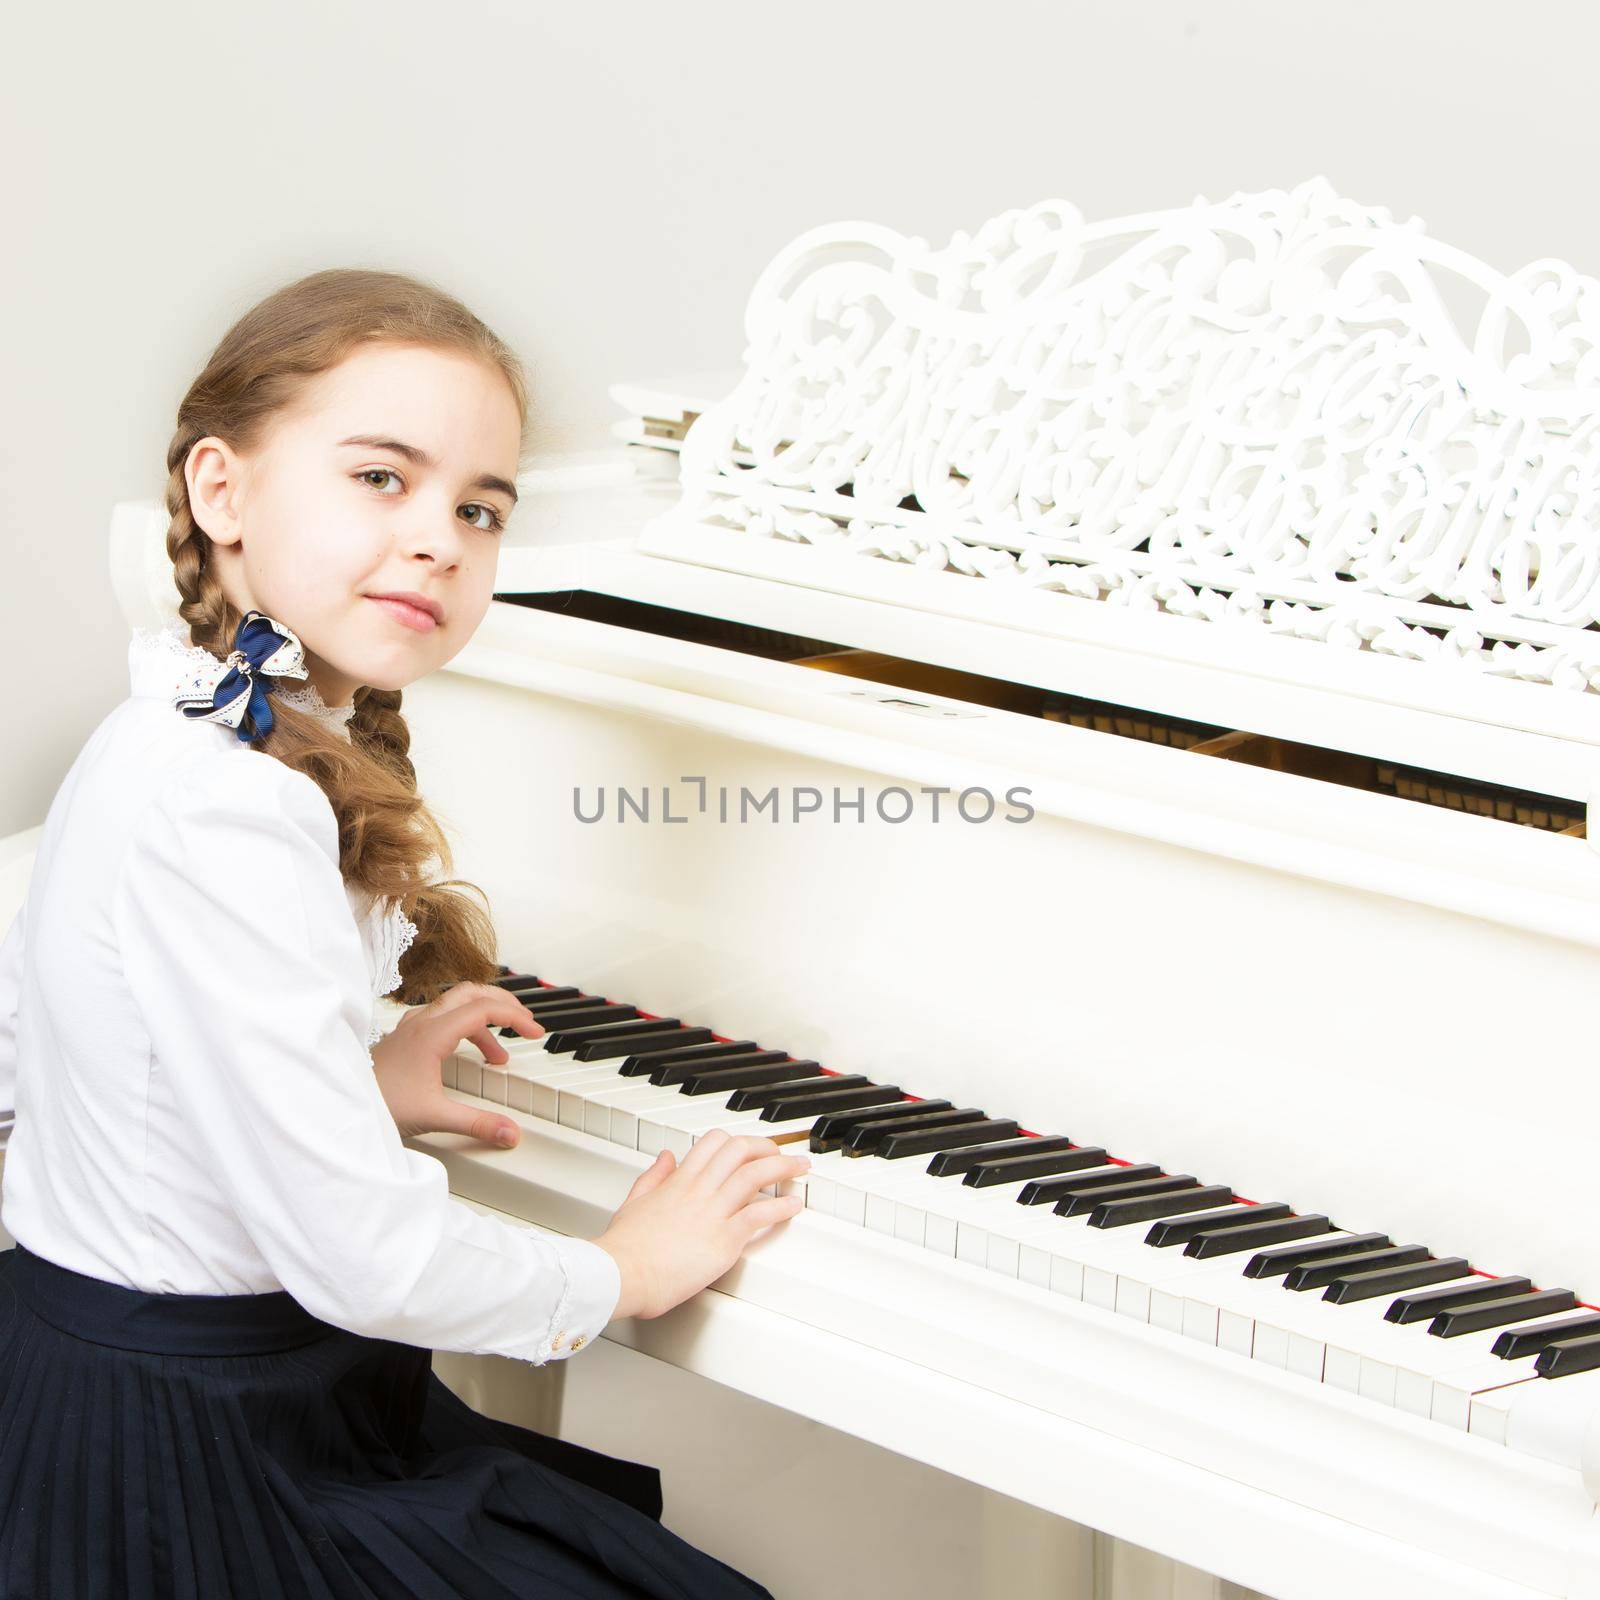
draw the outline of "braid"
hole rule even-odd
[[[377,757],[407,778],[414,790],[416,782],[415,770],[409,758],[410,730],[400,711],[402,691],[364,688],[355,695],[356,710],[350,721],[351,734]]]

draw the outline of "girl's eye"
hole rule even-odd
[[[481,503],[473,503],[467,508],[485,512],[492,520],[485,524],[474,524],[486,531],[498,533],[504,529],[505,521],[495,508]]]
[[[506,521],[494,507],[481,503],[472,503],[470,508],[486,513],[491,520],[486,523],[473,523],[482,530],[497,533],[503,531]],[[374,478],[388,478],[400,482],[399,475],[392,469],[385,467],[377,467],[363,470],[355,476],[363,481],[370,482]],[[375,489],[379,485],[371,484]]]

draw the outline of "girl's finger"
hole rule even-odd
[[[513,1120],[495,1113],[474,1108],[462,1102],[441,1098],[428,1120],[431,1131],[460,1133],[503,1148],[513,1147],[520,1139],[520,1128]]]
[[[735,1170],[719,1191],[725,1206],[724,1214],[730,1214],[750,1201],[753,1196],[768,1185],[789,1180],[809,1168],[809,1160],[803,1157],[781,1155],[750,1160]]]
[[[623,1203],[626,1204],[658,1187],[674,1171],[675,1157],[671,1151],[663,1149],[656,1157],[653,1163],[635,1179]]]
[[[780,1148],[770,1139],[758,1136],[740,1135],[730,1137],[709,1158],[702,1174],[702,1181],[712,1188],[719,1188],[743,1165],[753,1160],[772,1157],[781,1153]]]
[[[503,1065],[511,1059],[509,1053],[499,1039],[489,1029],[485,1028],[470,1034],[468,1038],[483,1054],[489,1063],[495,1065]]]
[[[804,1207],[804,1196],[792,1193],[778,1197],[765,1197],[753,1201],[734,1214],[732,1220],[742,1226],[747,1238],[765,1228],[787,1219],[798,1213]]]
[[[427,1009],[429,1014],[438,1015],[450,1012],[481,997],[479,986],[463,983],[452,986],[436,998]]]
[[[687,1178],[696,1178],[700,1176],[713,1156],[730,1142],[730,1135],[723,1128],[714,1128],[695,1141],[678,1166],[678,1170]]]
[[[506,991],[483,985],[491,992],[466,995],[460,1004],[443,1008],[428,1018],[430,1048],[438,1049],[442,1055],[450,1052],[458,1042],[491,1025],[512,1026],[520,1036],[531,1038],[541,1037],[545,1031],[525,1006]]]

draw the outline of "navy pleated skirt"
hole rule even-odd
[[[136,1291],[66,1269],[19,1246],[0,1253],[0,1600],[509,1600],[513,1597],[771,1597],[768,1591],[664,1528],[659,1472],[481,1415],[435,1377],[429,1350],[351,1333],[315,1318],[285,1291],[212,1297]]]

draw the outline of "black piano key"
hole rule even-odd
[[[1065,1150],[1071,1147],[1071,1140],[1065,1136],[1023,1136],[965,1149],[936,1153],[930,1160],[927,1170],[931,1176],[961,1175],[992,1161]]]
[[[598,1037],[579,1044],[574,1051],[574,1059],[581,1062],[592,1063],[621,1058],[637,1048],[648,1048],[645,1042],[666,1044],[675,1041],[683,1045],[714,1039],[713,1031],[707,1027],[687,1028],[679,1027],[668,1031],[617,1039]]]
[[[1039,1136],[1020,1133],[1016,1136],[960,1150],[937,1153],[932,1156],[927,1171],[934,1176],[962,1176],[975,1167],[1003,1160],[1063,1151],[1072,1147],[1072,1140],[1066,1136]]]
[[[896,1085],[868,1085],[860,1088],[816,1095],[798,1094],[771,1102],[760,1110],[760,1120],[778,1122],[806,1116],[820,1117],[831,1112],[860,1108],[869,1109],[893,1104],[904,1092]]]
[[[863,1075],[822,1075],[819,1068],[819,1074],[802,1073],[792,1088],[780,1082],[738,1089],[732,1093],[727,1103],[730,1110],[760,1109],[776,1100],[804,1095],[811,1096],[862,1088],[882,1088]],[[903,1093],[896,1085],[890,1098],[899,1099]]]
[[[605,1000],[571,1000],[560,1005],[539,1006],[533,1005],[527,1007],[545,1027],[587,1027],[592,1022],[626,1022],[630,1015],[638,1016],[638,1005],[623,1005]]]
[[[1439,1313],[1459,1305],[1524,1293],[1532,1288],[1531,1280],[1525,1277],[1515,1277],[1495,1279],[1484,1277],[1474,1286],[1432,1290],[1398,1297],[1385,1311],[1385,1320],[1406,1325],[1421,1320],[1430,1320]]]
[[[842,1155],[854,1158],[876,1154],[883,1141],[893,1133],[905,1131],[920,1131],[985,1120],[985,1114],[981,1109],[969,1107],[889,1120],[870,1120],[857,1124],[846,1132],[841,1147]]]
[[[639,1017],[637,1008],[629,1005],[605,1003],[596,999],[577,1002],[571,1005],[558,1005],[547,1007],[529,1007],[534,1017],[546,1031],[546,1049],[550,1048],[550,1040],[558,1031],[595,1025],[625,1022]],[[503,1037],[520,1037],[514,1027],[502,1026],[497,1031]]]
[[[750,1050],[733,1055],[706,1060],[685,1055],[681,1050],[645,1053],[637,1059],[658,1059],[658,1064],[643,1074],[623,1072],[622,1076],[646,1076],[656,1086],[669,1086],[713,1070],[727,1070],[781,1064],[789,1059],[786,1052],[779,1050]],[[659,1062],[661,1056],[678,1058]]]
[[[1014,1119],[988,1119],[947,1128],[911,1129],[892,1132],[880,1142],[876,1153],[881,1158],[889,1160],[925,1155],[938,1150],[963,1147],[988,1142],[1014,1134],[1018,1126]]]
[[[840,1148],[846,1132],[862,1122],[892,1118],[901,1118],[950,1109],[950,1102],[946,1100],[908,1100],[900,1103],[871,1109],[859,1109],[829,1114],[820,1118],[809,1137],[809,1149],[813,1152],[824,1152]]]
[[[1446,1338],[1549,1315],[1573,1308],[1578,1303],[1575,1294],[1567,1289],[1553,1289],[1496,1299],[1475,1301],[1443,1312],[1434,1318],[1428,1330],[1431,1335]]]
[[[1120,1199],[1152,1194],[1164,1194],[1180,1191],[1193,1191],[1199,1187],[1199,1181],[1191,1175],[1163,1175],[1148,1178],[1108,1183],[1102,1188],[1094,1187],[1071,1190],[1059,1198],[1054,1207],[1055,1213],[1068,1218],[1090,1213],[1106,1198]]]
[[[1293,1215],[1292,1208],[1285,1203],[1272,1202],[1253,1205],[1242,1211],[1213,1211],[1155,1222],[1146,1236],[1145,1242],[1158,1249],[1186,1243],[1203,1232],[1226,1231],[1236,1227],[1243,1229],[1255,1224],[1284,1219]]]
[[[1160,1167],[1152,1162],[1113,1168],[1108,1172],[1079,1174],[1047,1179],[1035,1180],[1025,1184],[1017,1199],[1025,1205],[1052,1204],[1066,1197],[1124,1183],[1162,1176]]]
[[[1600,1336],[1592,1335],[1569,1340],[1559,1341],[1546,1347],[1536,1358],[1534,1371],[1543,1378],[1556,1378],[1594,1369],[1600,1366]]]
[[[1234,1227],[1223,1231],[1198,1233],[1184,1247],[1185,1256],[1200,1259],[1210,1259],[1225,1255],[1259,1250],[1268,1245],[1287,1242],[1331,1231],[1331,1223],[1325,1214],[1311,1214],[1255,1225]]]
[[[1289,1245],[1261,1251],[1246,1265],[1244,1276],[1255,1279],[1277,1276],[1308,1262],[1364,1252],[1390,1246],[1392,1242],[1388,1235],[1377,1233],[1354,1234],[1338,1241],[1320,1241],[1314,1238],[1309,1243]]]
[[[684,1073],[682,1067],[669,1067],[678,1077],[667,1078],[667,1083],[676,1083],[685,1094],[715,1094],[719,1090],[728,1095],[735,1090],[747,1090],[771,1083],[788,1083],[799,1078],[821,1078],[825,1075],[817,1061],[793,1061],[778,1058],[778,1061],[751,1061],[749,1066],[719,1067],[708,1064],[704,1070],[696,1068]]]
[[[826,1076],[817,1061],[792,1061],[693,1073],[680,1082],[680,1092],[689,1096],[705,1095],[719,1092],[731,1094],[738,1090],[788,1083],[826,1082]]]
[[[966,1185],[980,1188],[1067,1174],[1104,1165],[1107,1161],[1104,1147],[1078,1147],[1054,1152],[1044,1152],[980,1163],[966,1173],[963,1180]]]
[[[1104,1199],[1089,1214],[1088,1225],[1099,1230],[1151,1221],[1159,1217],[1216,1206],[1234,1198],[1232,1191],[1226,1185],[1203,1185],[1190,1190],[1117,1199]]]
[[[572,1050],[594,1038],[616,1038],[647,1035],[660,1032],[667,1028],[679,1025],[678,1018],[646,1019],[635,1018],[610,1021],[600,1024],[586,1023],[578,1027],[562,1026],[559,1031],[552,1031],[547,1034],[545,1048],[548,1053],[561,1053]]]
[[[507,980],[501,981],[500,986],[506,988],[525,1004],[535,1001],[552,1003],[590,997],[586,996],[584,991],[575,986],[544,986],[531,981],[527,984],[513,983]]]
[[[1392,1294],[1404,1290],[1463,1276],[1472,1271],[1470,1263],[1460,1257],[1447,1257],[1408,1265],[1355,1273],[1336,1279],[1324,1289],[1323,1300],[1338,1304],[1345,1304]]]
[[[1286,1276],[1284,1288],[1298,1292],[1324,1288],[1338,1278],[1360,1271],[1402,1266],[1432,1259],[1431,1252],[1425,1247],[1417,1245],[1369,1250],[1334,1258],[1307,1262],[1290,1270]]]
[[[646,1076],[659,1067],[676,1064],[681,1061],[702,1062],[740,1056],[764,1054],[753,1040],[717,1041],[696,1046],[638,1053],[627,1057],[618,1069],[621,1076]],[[772,1052],[781,1059],[785,1052]]]
[[[542,981],[536,975],[520,972],[513,972],[509,970],[492,980],[495,985],[509,989],[520,987],[539,986]]]
[[[1600,1314],[1591,1313],[1548,1322],[1538,1322],[1507,1329],[1498,1336],[1492,1348],[1493,1354],[1504,1359],[1517,1359],[1537,1352],[1556,1342],[1600,1334]]]
[[[537,990],[517,996],[524,1005],[536,1015],[555,1014],[573,1014],[579,1011],[600,1010],[617,1003],[607,1001],[602,996],[579,992]],[[632,1012],[637,1016],[637,1007],[631,1007]]]

